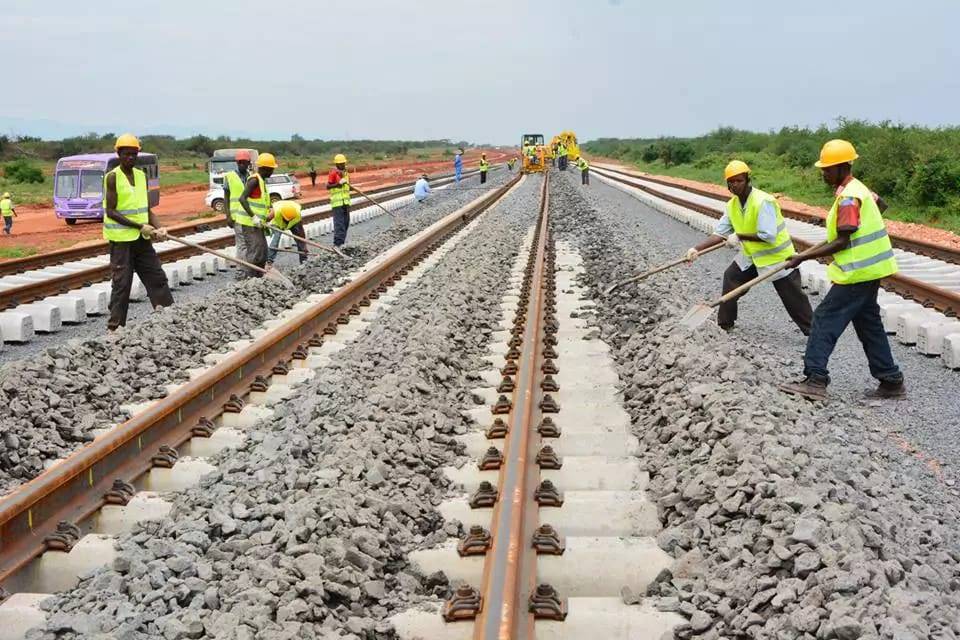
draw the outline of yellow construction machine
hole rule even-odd
[[[551,149],[555,149],[558,142],[563,142],[567,150],[568,162],[572,163],[576,163],[580,156],[580,154],[576,134],[571,131],[563,131],[558,135],[553,137],[551,141]]]
[[[522,158],[521,173],[529,173],[542,172],[546,170],[546,158],[545,154],[546,150],[543,134],[531,133],[521,135],[521,152]]]

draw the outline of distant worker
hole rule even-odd
[[[268,152],[258,155],[257,170],[246,182],[239,200],[244,215],[234,217],[241,223],[244,240],[244,260],[258,267],[266,268],[268,247],[265,233],[265,229],[271,204],[270,196],[265,181],[271,177],[278,165],[274,155]],[[263,272],[247,269],[247,275],[254,277],[261,277]]]
[[[315,167],[312,164],[309,169],[309,177],[311,181],[311,186],[316,187],[316,182],[317,176],[318,174]]]
[[[479,163],[480,181],[481,185],[485,183],[487,178],[487,174],[489,167],[489,162],[487,161],[485,153],[482,153]]]
[[[459,185],[461,178],[462,173],[463,155],[464,151],[463,148],[459,148],[457,154],[455,155],[454,162],[455,182]]]
[[[891,242],[882,217],[883,204],[874,193],[852,175],[852,163],[859,157],[853,145],[845,140],[831,140],[824,145],[815,166],[821,169],[824,181],[835,190],[835,200],[826,218],[827,245],[802,257],[796,256],[788,260],[789,267],[796,268],[802,261],[831,255],[833,260],[827,267],[827,274],[833,284],[816,310],[804,357],[804,381],[780,386],[783,390],[813,399],[825,399],[830,378],[827,366],[837,341],[851,322],[866,354],[871,375],[879,381],[879,387],[866,393],[871,398],[900,398],[906,395],[903,374],[894,360],[881,318],[877,297],[881,279],[897,273],[898,269]]]
[[[4,226],[4,233],[10,236],[13,223],[13,218],[18,215],[13,206],[10,194],[7,191],[0,196],[0,215],[2,215]]]
[[[779,204],[773,196],[751,185],[749,165],[739,160],[733,160],[725,167],[724,174],[729,191],[735,196],[728,201],[725,212],[717,223],[712,236],[688,251],[688,260],[694,260],[701,251],[726,241],[733,249],[739,244],[741,250],[723,274],[722,290],[724,294],[757,277],[760,272],[779,265],[796,254],[790,234],[786,227]],[[799,271],[790,267],[773,276],[773,285],[789,315],[804,335],[809,335],[813,313],[809,300],[803,290]],[[719,326],[726,331],[732,330],[737,319],[738,311],[737,298],[719,305],[717,320]]]
[[[581,154],[577,161],[577,166],[581,171],[581,185],[589,185],[589,164]]]
[[[417,202],[423,202],[428,197],[431,192],[427,179],[427,174],[425,173],[415,182],[414,189],[414,195]]]
[[[111,289],[107,329],[112,331],[126,324],[134,273],[139,277],[154,308],[171,306],[174,301],[169,288],[166,274],[152,245],[152,239],[164,240],[168,233],[160,225],[150,207],[146,174],[135,166],[141,147],[139,140],[133,134],[123,134],[117,138],[115,148],[120,164],[104,175],[104,206],[103,236],[109,243],[111,274]]]
[[[241,257],[246,254],[242,229],[245,223],[252,226],[252,221],[246,214],[240,204],[239,199],[243,192],[245,184],[249,177],[251,162],[251,153],[246,150],[238,150],[235,157],[238,168],[225,174],[223,184],[225,209],[227,222],[234,230],[237,255]]]
[[[342,253],[341,247],[345,244],[350,221],[350,208],[351,200],[350,195],[349,174],[347,170],[347,159],[345,155],[338,153],[334,158],[334,168],[329,172],[326,187],[330,195],[330,203],[332,211],[334,224],[334,234],[333,241],[334,249]]]
[[[556,167],[557,163],[558,153],[558,145],[555,144],[551,146],[551,166]]]
[[[272,232],[267,259],[267,265],[273,265],[282,235],[281,231],[287,231],[300,238],[305,238],[306,234],[302,223],[301,204],[288,200],[280,200],[273,208],[273,218],[269,221]],[[306,263],[308,257],[307,246],[303,240],[295,239],[296,244],[299,254],[299,260],[300,264]]]
[[[567,167],[568,151],[565,144],[562,141],[558,143],[558,148],[557,152],[558,156],[558,166],[561,171],[566,171]]]
[[[512,172],[515,166],[516,162],[516,157],[513,157],[509,158],[506,164],[507,164],[507,168],[509,172]]]

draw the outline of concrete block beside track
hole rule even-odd
[[[952,369],[960,369],[960,333],[947,335],[943,338],[942,349],[942,358],[945,366]]]
[[[42,301],[18,306],[15,310],[27,313],[33,318],[33,322],[34,330],[39,333],[53,333],[61,330],[62,326],[62,322],[60,309],[57,305],[47,302]]]
[[[72,324],[77,324],[86,321],[87,316],[85,299],[78,295],[71,294],[62,295],[45,298],[44,301],[53,304],[60,308],[61,319],[63,323]]]
[[[35,333],[32,315],[23,311],[14,310],[0,313],[0,332],[4,342],[12,342],[21,343],[30,341],[34,337]]]
[[[954,334],[960,335],[960,321],[953,319],[944,319],[925,323],[920,325],[918,329],[918,334],[916,344],[918,350],[927,355],[943,355],[945,346],[945,338]]]

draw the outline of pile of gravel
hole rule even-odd
[[[932,504],[915,478],[900,473],[891,459],[884,428],[863,408],[841,404],[823,406],[782,394],[773,384],[782,378],[784,361],[773,345],[744,334],[729,336],[708,322],[694,335],[675,323],[696,297],[682,271],[650,279],[603,299],[601,287],[624,277],[624,265],[653,264],[674,256],[661,250],[663,239],[648,235],[621,211],[607,212],[596,194],[587,196],[569,179],[554,181],[551,194],[555,232],[578,246],[586,266],[585,283],[597,300],[596,323],[616,359],[627,408],[641,443],[640,458],[651,477],[649,490],[664,526],[658,545],[678,560],[672,572],[665,570],[647,592],[660,609],[682,612],[690,621],[674,631],[677,638],[881,639],[910,640],[954,638],[960,633],[960,556],[956,542],[957,509],[951,504]]]
[[[46,629],[30,631],[30,639],[71,638],[346,638],[354,640],[393,637],[387,617],[424,599],[446,593],[448,586],[443,574],[421,577],[411,572],[405,557],[414,549],[437,544],[458,533],[456,524],[444,525],[436,508],[450,487],[441,468],[457,461],[463,448],[452,438],[469,427],[459,408],[471,402],[469,372],[477,368],[498,321],[496,312],[522,239],[538,208],[539,180],[531,180],[512,193],[428,273],[400,295],[394,305],[337,354],[336,361],[303,386],[297,397],[277,406],[274,419],[256,426],[241,449],[216,456],[218,471],[205,478],[199,487],[171,496],[174,509],[164,522],[142,524],[118,540],[119,556],[111,567],[96,571],[71,592],[53,597],[44,604],[50,615]]]
[[[0,371],[0,496],[40,473],[46,462],[66,456],[91,437],[91,430],[125,420],[121,405],[164,397],[165,385],[186,380],[186,370],[200,366],[204,355],[220,350],[229,342],[248,337],[248,332],[311,293],[328,290],[342,283],[344,273],[478,197],[482,190],[498,188],[512,176],[504,172],[495,172],[483,189],[439,190],[425,203],[398,208],[399,224],[350,246],[352,262],[346,266],[341,259],[323,254],[302,266],[284,269],[298,287],[292,290],[258,278],[230,284],[202,300],[174,305],[115,333],[84,340],[72,340],[26,358],[5,364]]]

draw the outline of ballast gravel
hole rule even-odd
[[[248,337],[248,332],[309,294],[330,289],[342,283],[345,273],[481,195],[484,191],[502,186],[512,175],[497,170],[483,187],[438,190],[427,202],[398,208],[399,224],[350,245],[351,263],[322,254],[303,266],[284,270],[297,284],[292,290],[258,278],[228,285],[201,300],[177,304],[112,334],[58,344],[39,354],[5,364],[0,371],[0,496],[39,474],[50,461],[66,456],[91,438],[91,430],[124,421],[126,415],[120,406],[164,397],[165,385],[185,381],[188,369],[201,366],[203,357],[224,347],[229,342]]]
[[[444,575],[418,576],[409,569],[406,556],[411,550],[440,543],[458,531],[434,509],[450,488],[441,468],[458,460],[463,449],[452,436],[465,433],[469,426],[460,409],[471,400],[469,373],[477,368],[497,325],[499,306],[511,265],[539,203],[539,178],[532,178],[512,192],[423,277],[407,289],[326,367],[300,388],[296,397],[275,406],[275,416],[256,425],[240,449],[221,453],[212,460],[219,470],[203,479],[200,486],[171,496],[173,511],[162,522],[144,523],[118,540],[119,555],[112,565],[87,576],[73,591],[48,599],[49,619],[45,630],[31,630],[30,639],[97,638],[214,638],[237,639],[340,638],[363,640],[394,638],[387,616],[418,602],[448,592]]]
[[[884,414],[870,406],[846,402],[821,405],[782,394],[775,386],[792,362],[760,331],[725,333],[709,322],[693,334],[675,322],[704,293],[682,268],[628,287],[604,299],[602,288],[625,277],[634,266],[642,268],[676,257],[674,230],[659,214],[639,204],[611,206],[610,189],[581,188],[571,176],[561,176],[551,188],[555,232],[578,246],[586,268],[583,282],[596,300],[595,323],[616,359],[627,409],[641,443],[639,458],[651,477],[649,491],[664,526],[657,543],[677,560],[672,570],[662,572],[646,594],[659,609],[683,613],[689,621],[673,631],[674,638],[767,638],[779,640],[952,639],[960,635],[960,555],[956,541],[958,514],[954,501],[929,498],[929,482],[905,471],[888,438]]]

